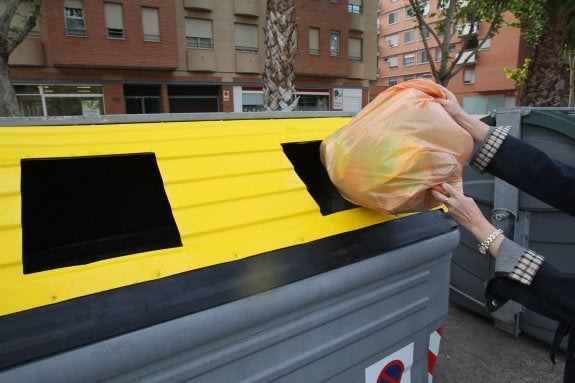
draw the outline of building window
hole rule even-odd
[[[242,112],[259,112],[263,111],[263,91],[242,91]]]
[[[464,50],[472,50],[478,47],[479,41],[476,36],[471,36],[473,37],[469,38],[465,44],[465,46]]]
[[[423,50],[417,52],[417,63],[420,64],[429,63],[428,54],[427,56],[427,51]]]
[[[486,115],[490,113],[497,108],[502,108],[506,107],[506,101],[505,96],[501,95],[493,95],[491,96],[464,96],[462,100],[462,106],[465,111],[470,114],[482,115]]]
[[[349,0],[348,3],[348,12],[351,13],[359,14],[363,13],[363,9],[362,0]]]
[[[387,36],[383,40],[386,41],[389,43],[389,47],[397,47],[399,42],[399,38],[398,34],[395,34]]]
[[[388,22],[391,26],[391,24],[395,24],[399,22],[399,10],[397,10],[390,12],[388,15]]]
[[[435,51],[435,61],[439,62],[440,61],[442,60],[442,51],[441,47],[437,47]],[[449,49],[450,52],[455,50],[455,46],[452,44],[450,44]]]
[[[414,75],[405,75],[404,77],[404,81],[408,81],[413,79],[415,78]]]
[[[242,92],[242,112],[259,112],[263,111],[263,92]]]
[[[338,31],[331,31],[330,34],[330,55],[336,57],[340,56],[340,35]]]
[[[350,60],[361,61],[363,60],[362,47],[362,39],[356,38],[349,38],[348,41],[348,56]]]
[[[142,17],[143,35],[144,41],[160,41],[159,12],[157,8],[146,7],[142,7]]]
[[[298,104],[296,110],[299,111],[329,111],[329,94],[311,94],[307,92],[303,93],[303,94],[298,92]]]
[[[335,4],[340,4],[340,0],[330,0],[330,3]]]
[[[398,57],[396,56],[392,56],[385,59],[385,60],[388,64],[390,69],[391,68],[397,68],[398,64]]]
[[[415,64],[415,55],[413,54],[404,54],[403,59],[403,66],[411,66]]]
[[[320,54],[319,43],[319,29],[317,28],[309,28],[309,54],[319,55]]]
[[[25,117],[36,116],[46,116],[46,113],[44,111],[44,105],[43,98],[41,92],[41,86],[29,85],[13,85],[17,96],[20,114]]]
[[[418,28],[417,33],[417,40],[422,40],[423,38],[428,39],[430,38],[430,33],[428,28],[424,26],[422,26],[422,30],[421,32]]]
[[[81,0],[65,0],[64,5],[66,29],[66,34],[70,36],[85,36],[86,34],[83,11],[83,5]]]
[[[411,19],[415,17],[415,13],[410,6],[404,8],[404,19],[407,20]]]
[[[104,114],[104,107],[102,89],[100,86],[88,85],[79,85],[75,86],[59,85],[55,86],[49,85],[34,86],[28,85],[14,85],[16,92],[20,111],[23,116],[79,116],[92,117]]]
[[[426,2],[423,6],[422,14],[423,16],[427,16],[428,15],[430,10],[430,6],[429,2]]]
[[[415,17],[416,13],[411,6],[407,6],[405,9],[405,20],[411,19]],[[425,16],[429,14],[430,7],[429,6],[429,2],[427,2],[422,6],[421,10],[422,16]]]
[[[212,20],[204,19],[190,18],[186,18],[186,48],[198,48],[209,49],[213,48],[212,27]]]
[[[414,42],[415,40],[416,35],[416,31],[413,29],[409,29],[411,30],[404,31],[404,38],[403,42],[404,44]]]
[[[440,47],[437,47],[435,50],[435,61],[440,62],[442,58],[442,51]]]
[[[193,113],[216,112],[220,111],[220,99],[221,87],[217,86],[170,85],[169,85],[167,88],[168,92],[169,112],[172,113]]]
[[[124,96],[126,104],[126,114],[137,114],[160,113],[162,112],[161,96],[161,85],[124,85]]]
[[[479,50],[486,50],[490,49],[491,40],[492,39],[488,38],[484,40],[479,40],[479,44],[482,44]]]
[[[393,86],[398,84],[398,80],[397,77],[390,77],[388,80],[388,84],[389,86]]]
[[[258,40],[258,25],[235,23],[235,51],[257,52],[259,51]]]
[[[105,3],[105,19],[106,25],[107,37],[113,39],[124,39],[124,31],[122,11],[122,5],[114,3]]]
[[[463,80],[464,84],[473,84],[475,81],[475,70],[473,69],[465,69],[463,72]]]

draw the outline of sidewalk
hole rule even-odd
[[[433,383],[562,383],[564,364],[564,355],[562,351],[558,351],[556,358],[556,365],[552,364],[549,357],[549,345],[522,333],[517,339],[512,335],[495,328],[492,321],[463,307],[450,303],[448,315],[443,330],[443,334],[440,345],[440,353],[435,366]]]

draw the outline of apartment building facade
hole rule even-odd
[[[487,114],[495,108],[515,106],[517,101],[517,91],[516,84],[505,76],[504,68],[516,68],[522,66],[524,59],[531,53],[531,49],[523,42],[518,28],[503,26],[497,34],[491,38],[486,37],[489,25],[480,22],[476,27],[470,29],[469,24],[461,26],[461,34],[453,38],[454,53],[459,51],[463,43],[461,37],[465,34],[472,33],[469,49],[486,40],[477,54],[470,56],[471,52],[466,50],[461,59],[471,56],[459,72],[449,81],[448,88],[456,94],[463,107],[469,112],[475,114]],[[378,69],[377,92],[397,83],[416,78],[431,77],[429,59],[439,63],[441,53],[432,37],[425,36],[431,48],[433,58],[427,56],[421,34],[417,28],[416,19],[409,10],[409,4],[402,0],[380,0],[378,51]],[[430,0],[425,8],[426,18],[434,19],[433,13],[437,13],[437,0]],[[506,20],[511,20],[511,15],[505,15]]]
[[[45,0],[36,27],[10,57],[10,70],[22,114],[28,116],[84,115],[144,113],[236,112],[260,111],[263,104],[264,29],[267,5],[265,0],[145,0],[136,2],[125,0]],[[296,89],[299,99],[298,110],[360,110],[368,101],[368,88],[377,76],[377,27],[378,5],[377,0],[296,0],[297,50],[295,59]]]

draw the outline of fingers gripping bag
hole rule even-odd
[[[462,191],[462,168],[470,156],[473,146],[472,137],[460,127],[434,98],[444,98],[440,85],[428,79],[416,79],[396,85],[381,93],[364,108],[347,124],[324,139],[320,147],[320,156],[332,182],[344,198],[355,204],[388,214],[425,211],[442,204],[431,196],[430,188],[447,182]]]

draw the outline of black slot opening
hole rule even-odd
[[[21,159],[22,229],[24,274],[63,267],[83,264],[120,256],[154,250],[182,246],[180,235],[174,219],[154,153],[140,153],[136,154],[80,157],[33,159]]]
[[[342,211],[355,208],[358,206],[343,198],[332,183],[327,172],[320,158],[320,147],[321,141],[306,141],[308,142],[281,143],[284,152],[293,165],[296,172],[300,178],[305,184],[308,191],[320,208],[320,211],[323,216]]]

